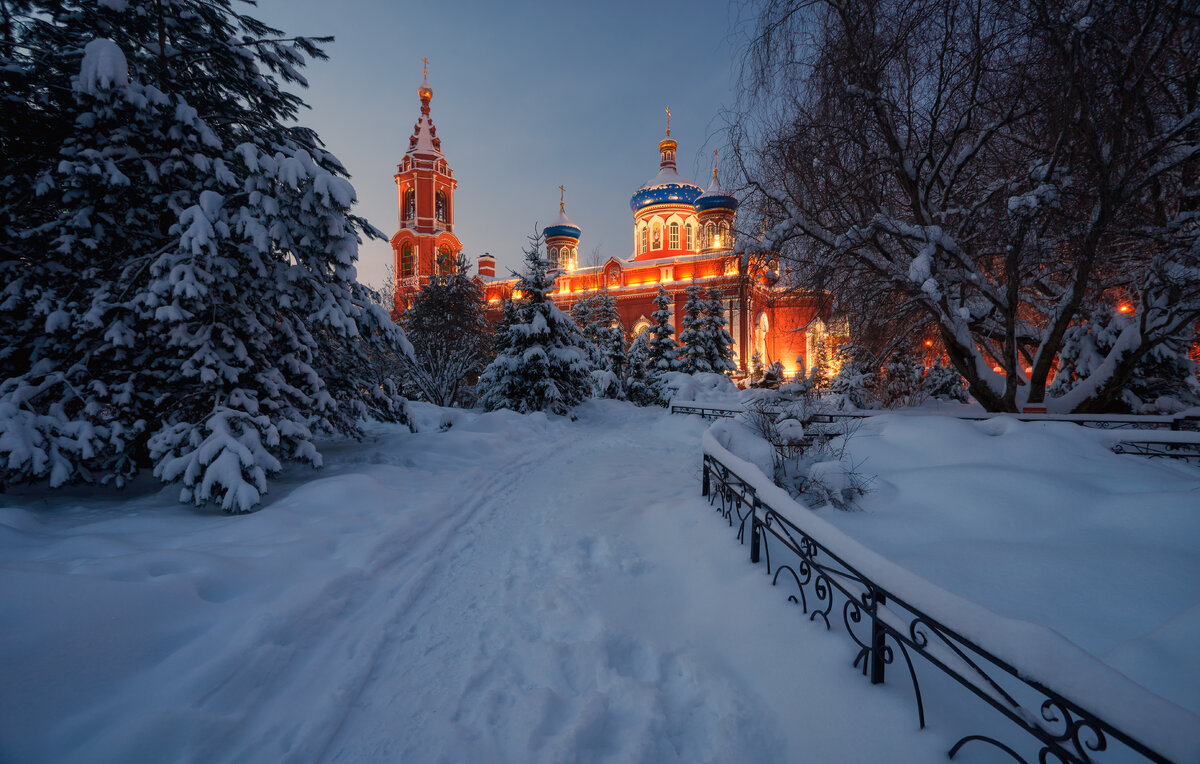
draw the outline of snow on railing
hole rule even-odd
[[[1200,762],[1200,717],[1157,696],[1045,626],[1003,616],[945,590],[862,545],[796,501],[753,464],[730,452],[710,431],[703,436],[703,493],[730,524],[738,517],[738,540],[744,544],[749,529],[750,560],[756,564],[764,554],[773,585],[791,582],[796,591],[787,598],[828,628],[836,605],[845,630],[860,649],[853,665],[879,684],[899,651],[913,687],[921,727],[925,727],[925,705],[914,657],[921,657],[986,702],[1035,739],[1018,735],[1017,747],[1040,746],[1029,760],[1000,738],[1012,738],[1008,731],[965,735],[948,751],[951,758],[968,742],[992,745],[1019,761],[1091,763],[1100,751],[1104,761]]]

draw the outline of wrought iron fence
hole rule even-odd
[[[829,630],[839,622],[859,650],[852,664],[875,684],[883,683],[899,653],[912,687],[919,724],[925,728],[926,708],[918,672],[919,658],[970,691],[1032,737],[1019,736],[1025,746],[1038,747],[1032,760],[991,734],[969,734],[960,738],[947,752],[951,759],[968,743],[991,746],[1019,762],[1091,764],[1095,753],[1123,753],[1122,760],[1169,762],[1167,757],[1049,687],[1024,675],[1021,670],[964,637],[950,624],[940,622],[878,581],[869,578],[790,519],[760,499],[754,486],[711,454],[704,453],[702,492],[732,527],[737,518],[737,540],[749,545],[752,564],[764,557],[772,585],[795,587],[787,600],[799,606],[812,622],[820,621]]]

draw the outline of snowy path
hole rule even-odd
[[[372,444],[339,446],[323,472],[298,474],[285,494],[252,518],[183,517],[162,492],[122,503],[116,518],[60,500],[8,499],[0,515],[0,621],[27,626],[0,637],[0,673],[18,678],[0,688],[0,761],[513,761],[931,761],[945,757],[950,731],[918,730],[907,686],[872,687],[847,666],[853,655],[849,640],[802,621],[738,546],[729,528],[697,497],[699,422],[597,401],[584,407],[578,423],[502,414],[464,417],[448,432],[408,436],[381,429]]]

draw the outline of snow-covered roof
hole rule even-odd
[[[708,209],[721,208],[736,209],[739,200],[723,188],[714,170],[714,177],[707,190],[693,201],[698,211]]]
[[[410,155],[419,154],[423,155],[442,156],[440,141],[436,137],[436,130],[430,117],[422,115],[414,126],[414,131],[410,139],[410,147],[406,153]]]
[[[547,238],[559,236],[567,236],[575,238],[579,238],[581,234],[581,228],[569,220],[565,213],[565,209],[560,204],[560,213],[555,222],[543,229],[543,235]]]
[[[689,186],[699,189],[699,186],[689,179],[679,174],[674,167],[668,166],[663,166],[655,177],[645,183],[640,190],[646,190],[670,185]]]

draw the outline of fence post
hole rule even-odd
[[[871,593],[874,604],[870,612],[872,618],[871,635],[870,680],[872,684],[880,684],[884,682],[885,665],[883,659],[886,633],[880,622],[880,607],[886,603],[886,595],[872,586]]]
[[[707,498],[710,494],[710,475],[709,460],[707,455],[704,455],[703,460],[702,496]]]
[[[751,517],[752,525],[751,530],[750,559],[753,564],[757,564],[760,559],[760,525],[757,516],[757,510],[759,503],[756,495],[752,498],[751,509]]]

